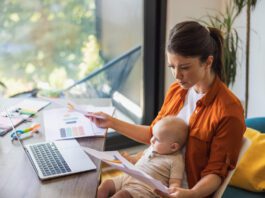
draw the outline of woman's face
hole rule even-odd
[[[209,57],[205,63],[202,63],[198,57],[186,57],[175,54],[169,53],[167,52],[168,63],[168,67],[170,68],[172,73],[174,77],[182,88],[187,89],[199,83],[204,80],[206,75],[210,72],[210,68],[212,63],[212,61],[208,61]]]

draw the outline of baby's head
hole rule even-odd
[[[169,154],[177,151],[181,149],[185,143],[187,138],[188,132],[188,127],[186,123],[181,119],[171,116],[167,116],[156,123],[153,128],[153,137],[152,137],[150,142],[152,146],[154,151],[160,154]]]

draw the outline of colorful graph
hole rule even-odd
[[[56,109],[51,109],[43,111],[43,120],[45,131],[45,136],[46,140],[57,140],[62,139],[79,138],[93,136],[106,136],[106,128],[100,128],[92,122],[82,114],[78,112],[73,111],[69,111],[69,109],[65,108],[58,108]],[[112,116],[114,109],[113,107],[109,108],[105,107],[99,107],[87,111],[91,112],[98,111],[102,111]]]
[[[61,128],[60,131],[60,135],[62,138],[73,137],[84,136],[85,134],[83,126],[75,126],[73,127]]]
[[[85,134],[84,127],[78,124],[78,120],[79,118],[68,113],[66,114],[65,114],[63,118],[64,126],[68,126],[67,127],[63,127],[58,130],[60,130],[60,134],[61,138],[76,137],[80,136],[84,136]]]

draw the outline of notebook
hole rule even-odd
[[[23,140],[18,139],[18,140],[24,150],[32,165],[36,173],[41,180],[49,179],[58,177],[93,170],[97,169],[95,165],[89,157],[81,148],[77,141],[75,139],[59,141],[48,142],[44,142],[33,144],[24,145]],[[6,113],[12,127],[13,131],[16,131],[15,127],[7,111]]]
[[[17,126],[25,120],[39,111],[45,107],[50,104],[50,102],[36,99],[26,99],[12,106],[7,109],[14,125],[15,126]],[[1,111],[0,116],[0,136],[2,136],[4,135],[11,130],[12,130],[12,126],[10,124],[8,116],[7,118],[7,114],[5,111]]]

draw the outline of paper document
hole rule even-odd
[[[13,108],[17,108],[24,109],[25,111],[27,110],[32,112],[36,112],[35,113],[39,111],[43,108],[50,104],[50,102],[49,101],[45,101],[36,99],[27,99],[25,100],[21,101],[23,102],[17,103],[17,104],[13,106]]]
[[[89,112],[89,111],[83,109],[83,105],[79,105],[74,102],[73,101],[68,99],[62,100],[53,99],[45,97],[40,97],[43,99],[58,105],[69,109],[70,110],[78,112],[84,115],[103,119],[104,117],[98,115],[94,115],[93,112]]]
[[[55,140],[64,139],[77,138],[93,136],[105,136],[107,130],[104,128],[100,128],[98,127],[86,117],[81,113],[74,111],[70,111],[66,108],[59,108],[55,109],[47,110],[43,112],[43,120],[45,132],[46,140]],[[89,106],[82,106],[83,111],[94,112],[101,111],[106,113],[112,116],[114,111],[114,107],[101,107]]]
[[[99,151],[86,147],[82,147],[84,151],[96,158],[101,160],[105,162],[111,166],[126,173],[131,176],[143,182],[149,186],[153,189],[157,189],[163,192],[168,194],[168,187],[167,187],[160,182],[160,181],[153,178],[144,172],[140,170],[135,166],[125,159],[118,151],[110,152],[103,152]]]

